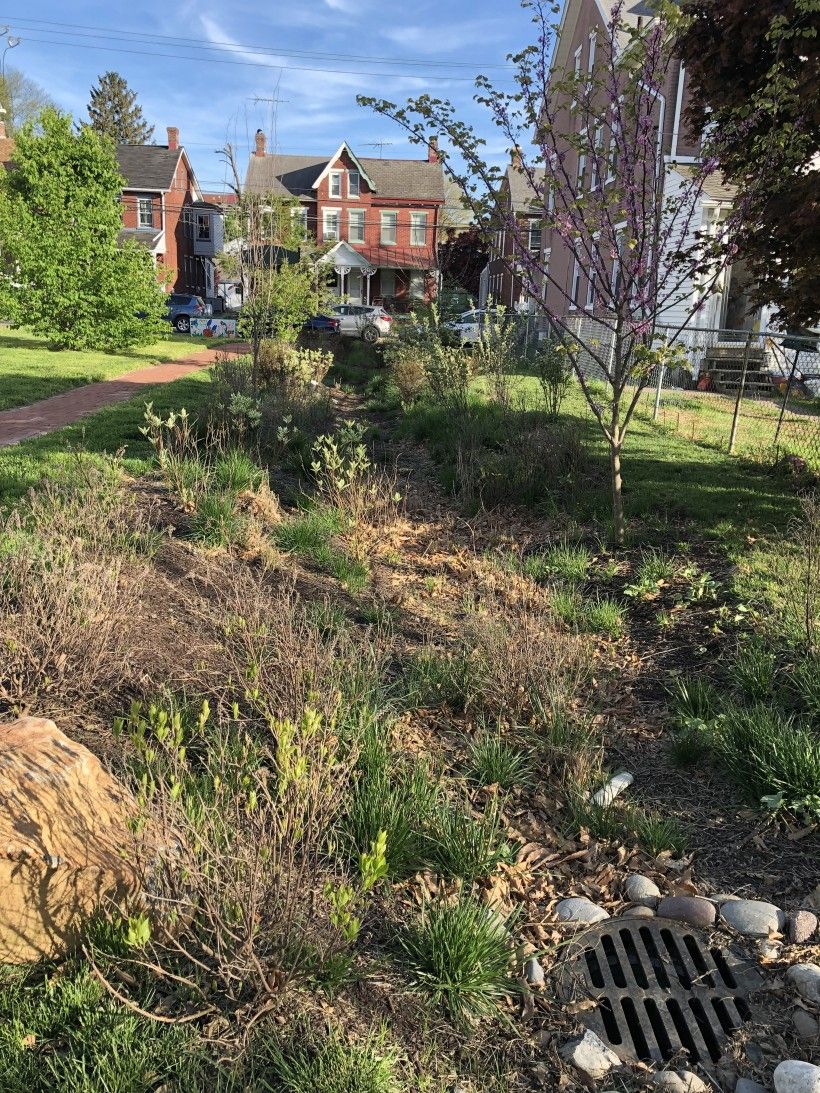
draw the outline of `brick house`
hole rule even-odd
[[[2,115],[3,111],[0,109],[0,168],[9,169],[12,165],[12,161],[15,145],[14,140],[6,136],[6,127]]]
[[[532,310],[534,303],[523,290],[521,277],[516,275],[514,258],[515,246],[510,233],[502,226],[494,232],[488,263],[483,272],[479,292],[479,306],[484,307],[490,304],[500,305],[509,311]],[[510,214],[514,213],[519,230],[530,252],[539,255],[542,248],[542,230],[543,202],[539,211],[539,196],[527,174],[521,168],[521,152],[513,148],[510,161],[499,189],[499,203],[503,210],[505,224]],[[543,182],[544,172],[537,170],[533,172],[536,183]]]
[[[359,303],[383,303],[396,310],[405,310],[412,300],[434,300],[438,289],[437,239],[441,210],[445,201],[443,171],[434,142],[430,147],[426,160],[359,158],[346,142],[331,156],[280,155],[266,152],[266,137],[261,130],[256,133],[256,147],[248,168],[244,187],[252,193],[296,199],[308,236],[331,247],[322,260],[334,264],[337,295]]]
[[[172,275],[168,291],[179,293],[194,293],[214,303],[217,296],[217,276],[214,256],[222,250],[224,236],[223,213],[218,205],[204,200],[185,149],[179,142],[179,130],[169,126],[167,145],[119,145],[116,149],[117,163],[126,183],[122,196],[123,227],[119,239],[134,238],[150,249],[158,268]]]
[[[676,187],[683,187],[701,152],[699,135],[688,132],[684,120],[689,98],[688,77],[683,63],[674,57],[668,67],[656,105],[657,153],[667,168],[664,181],[665,194],[672,194]],[[567,0],[563,10],[558,39],[552,61],[552,71],[558,74],[594,72],[596,64],[596,43],[608,37],[609,6],[601,0]],[[599,306],[594,284],[583,267],[555,234],[544,231],[542,263],[548,264],[549,274],[564,290],[547,283],[544,295],[550,312],[591,315]],[[748,303],[749,278],[744,263],[738,262],[724,272],[706,306],[689,321],[690,328],[742,331],[751,329],[756,322],[766,327],[770,309],[752,309]],[[689,232],[713,230],[730,208],[735,195],[716,173],[705,182]],[[579,193],[610,184],[611,177],[604,180],[591,177],[584,157],[566,141],[557,147],[569,177],[577,179]],[[686,320],[698,287],[693,283],[681,285],[676,304],[666,310],[661,321],[674,325]],[[623,20],[639,28],[657,16],[649,4],[640,0],[624,9]],[[576,123],[572,115],[572,104],[566,103],[559,116],[557,132],[572,132]],[[608,140],[607,132],[601,131],[601,141]],[[543,210],[544,197],[539,198]]]

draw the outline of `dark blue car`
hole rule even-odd
[[[340,327],[340,319],[322,315],[317,315],[306,320],[303,325],[302,330],[305,332],[318,332],[330,334],[338,334]]]

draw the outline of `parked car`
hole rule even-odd
[[[464,313],[442,324],[446,330],[452,332],[462,346],[475,345],[480,341],[483,329],[488,320],[503,321],[505,314],[502,310],[475,309]]]
[[[352,337],[358,337],[371,344],[378,342],[380,338],[388,336],[391,332],[393,319],[383,307],[375,305],[339,304],[331,308],[332,314],[340,320],[340,333]]]
[[[302,328],[303,332],[315,332],[333,334],[337,334],[340,332],[341,320],[336,317],[331,317],[324,315],[318,315],[305,320]]]
[[[168,297],[166,317],[179,333],[188,333],[190,329],[190,319],[200,317],[211,313],[211,307],[204,302],[201,297],[188,294],[172,294]]]

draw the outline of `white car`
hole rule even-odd
[[[358,337],[371,344],[378,342],[380,338],[388,336],[391,332],[393,318],[379,305],[339,304],[334,306],[330,310],[332,316],[340,320],[339,333],[350,337]]]
[[[465,346],[477,344],[480,340],[483,328],[488,319],[499,321],[503,320],[504,312],[481,309],[476,309],[463,313],[457,317],[446,322],[444,326],[458,336],[461,344]]]

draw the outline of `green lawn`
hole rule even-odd
[[[49,350],[47,340],[22,330],[14,331],[3,328],[0,332],[0,411],[24,405],[91,382],[110,379],[130,371],[186,357],[214,346],[215,341],[170,333],[167,339],[152,345],[120,352]]]

